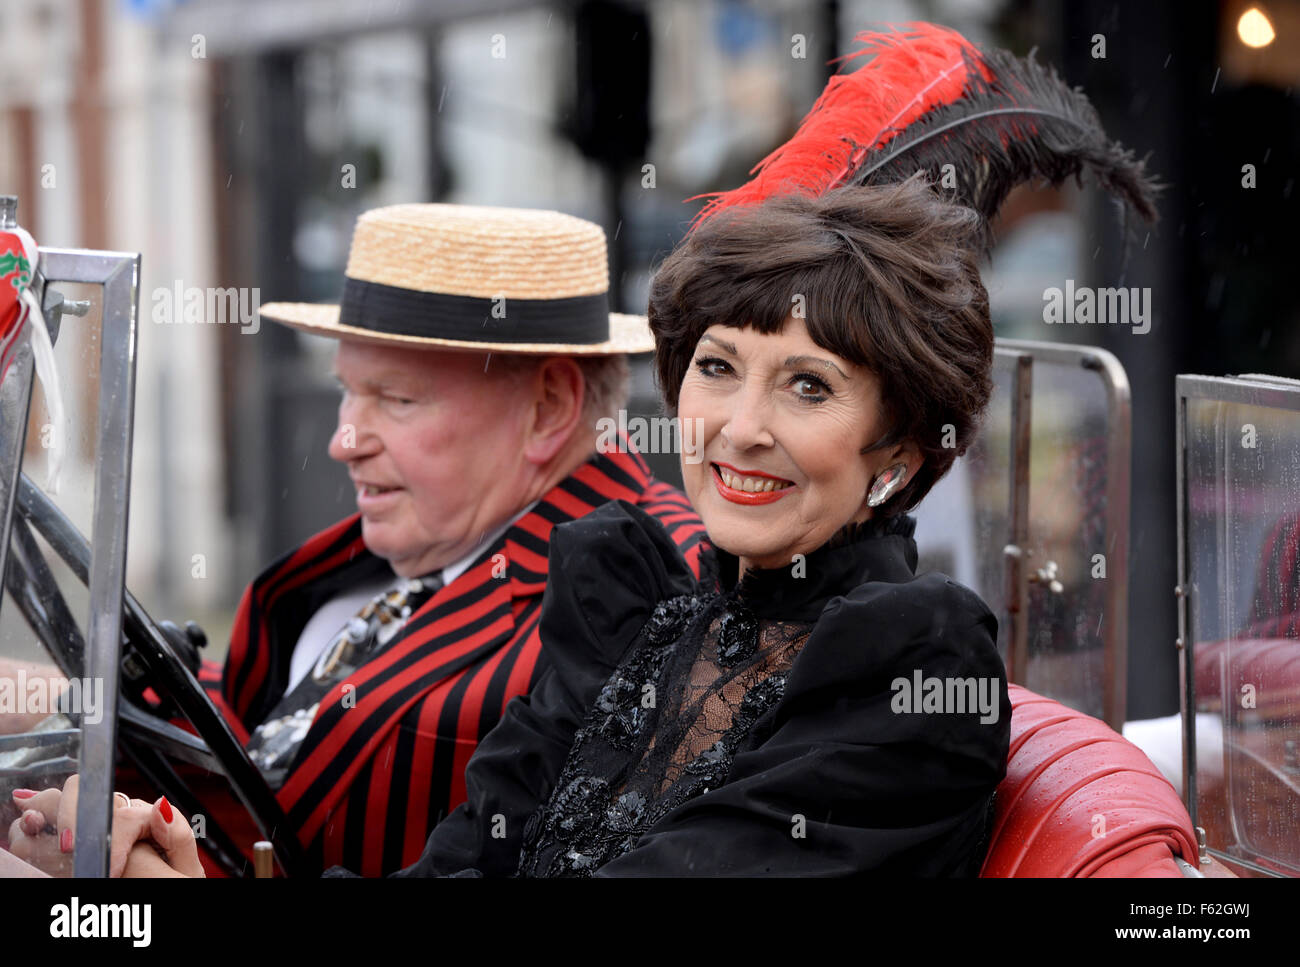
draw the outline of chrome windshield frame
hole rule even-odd
[[[108,871],[118,707],[118,694],[134,409],[141,254],[41,247],[33,290],[45,308],[52,283],[98,284],[103,290],[100,339],[98,411],[95,442],[95,468],[85,665],[82,676],[102,685],[102,713],[95,722],[82,721],[78,770],[80,777],[73,873],[78,877],[107,877]],[[4,426],[12,428],[0,445],[0,545],[0,567],[6,567],[32,391],[32,361],[29,337],[25,334],[2,396]]]
[[[1013,437],[1013,490],[1023,489],[1022,495],[1012,497],[1012,508],[1022,507],[1023,523],[1012,527],[1021,536],[1011,544],[1022,549],[1032,537],[1029,516],[1030,501],[1029,452],[1032,433],[1032,363],[1036,360],[1058,365],[1077,365],[1095,373],[1101,382],[1106,398],[1106,424],[1110,431],[1107,446],[1106,559],[1111,568],[1106,590],[1106,612],[1110,617],[1102,637],[1103,659],[1103,719],[1118,732],[1127,718],[1127,671],[1129,544],[1131,496],[1131,462],[1132,416],[1130,384],[1123,366],[1112,353],[1098,347],[1027,340],[996,339],[994,352],[1023,354],[1029,361],[1018,381],[1024,396],[1023,412],[1017,413],[1013,403],[1013,433],[1023,434],[1023,446]],[[1009,675],[1013,681],[1028,660],[1028,615],[1024,609],[1030,570],[1021,556],[1008,559],[1008,599],[1020,602],[1020,614],[1012,612],[1013,621],[1024,627],[1015,628],[1013,641],[1023,641],[1018,655],[1013,652]]]

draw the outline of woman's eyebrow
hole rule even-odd
[[[700,342],[707,341],[714,343],[733,355],[738,355],[735,344],[724,341],[706,333],[700,337]]]
[[[803,365],[815,365],[824,368],[829,368],[833,369],[846,379],[850,378],[840,368],[830,361],[815,357],[805,355],[789,356],[785,359],[784,364],[787,368]]]

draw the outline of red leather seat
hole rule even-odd
[[[1101,721],[1013,684],[1009,689],[1013,711],[1007,775],[997,789],[995,825],[982,873],[986,877],[1181,877],[1174,855],[1196,865],[1196,833],[1179,795],[1142,751]]]

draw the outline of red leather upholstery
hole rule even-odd
[[[981,875],[985,877],[1181,877],[1174,855],[1196,864],[1195,830],[1178,794],[1143,752],[1102,722],[1013,684],[1009,688],[1013,711],[1007,774],[997,790],[995,823],[990,847]]]

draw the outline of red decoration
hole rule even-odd
[[[28,315],[28,308],[20,300],[20,293],[30,284],[35,248],[30,236],[22,229],[0,232],[0,383],[6,375]]]

